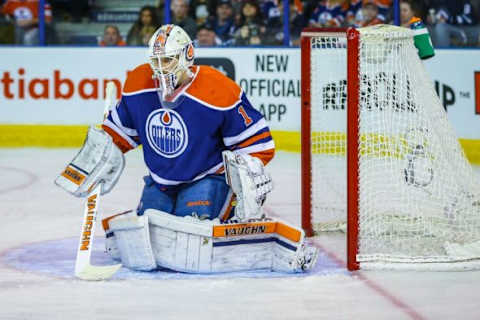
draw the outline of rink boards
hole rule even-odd
[[[0,147],[76,147],[81,145],[88,124],[96,123],[102,118],[103,106],[103,91],[107,81],[113,81],[119,89],[128,72],[137,65],[145,62],[145,48],[99,48],[95,47],[61,48],[35,48],[1,47],[0,52],[2,59],[0,63]],[[263,113],[272,131],[278,150],[300,151],[300,50],[296,48],[209,48],[199,48],[196,63],[213,65],[241,85],[255,107]],[[435,57],[425,62],[425,66],[432,79],[441,101],[448,111],[448,116],[470,161],[474,163],[480,163],[480,98],[480,50],[438,50]]]

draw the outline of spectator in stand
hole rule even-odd
[[[350,4],[344,12],[345,20],[347,26],[357,26],[362,24],[366,20],[363,14],[365,13],[363,9],[367,3],[372,3],[376,4],[378,12],[376,17],[380,23],[386,23],[389,19],[392,0],[351,0]]]
[[[413,1],[402,0],[400,4],[400,20],[401,26],[406,28],[410,28],[411,24],[421,19],[417,17],[419,14],[414,5]]]
[[[379,9],[375,1],[369,0],[371,1],[364,1],[362,7],[362,20],[357,23],[357,27],[365,27],[380,24],[384,23],[383,22],[383,21],[379,19],[378,15],[379,13]]]
[[[208,0],[193,0],[190,5],[190,8],[192,13],[195,18],[195,20],[197,25],[201,25],[207,22],[208,17],[210,16],[210,12],[212,12],[212,10],[209,4]]]
[[[93,0],[73,0],[75,1],[67,0],[49,0],[53,11],[55,12],[55,20],[67,21],[77,23],[87,23],[89,19],[91,7],[93,6]]]
[[[11,22],[6,16],[0,15],[0,44],[14,44],[14,26]],[[0,8],[1,6],[2,1],[0,0]]]
[[[206,47],[219,46],[223,43],[222,42],[219,37],[215,34],[213,27],[209,24],[208,23],[198,26],[196,39],[194,41],[194,46],[197,47]]]
[[[101,46],[125,46],[126,44],[124,40],[122,38],[119,31],[118,27],[114,25],[108,25],[104,28],[104,32],[103,37],[99,44]]]
[[[272,5],[270,5],[267,14],[267,37],[266,44],[273,45],[283,45],[284,36],[283,21],[283,15],[284,11],[283,4],[283,0],[278,0],[277,4],[271,1]],[[303,7],[300,1],[289,0],[289,8],[290,12],[289,16],[290,22],[289,26],[290,32],[290,44],[299,45],[300,35],[303,28],[306,27],[306,20],[303,14]]]
[[[264,24],[259,5],[256,0],[245,0],[241,8],[240,17],[240,24],[236,31],[234,35],[235,45],[241,46],[252,45],[260,45],[264,43],[264,38],[266,34],[266,28]]]
[[[216,35],[220,38],[223,43],[227,43],[232,39],[233,35],[234,24],[233,13],[233,8],[230,0],[220,0],[217,4],[216,11],[216,16],[211,17],[210,21]]]
[[[454,1],[442,0],[435,0],[430,2],[429,13],[427,18],[427,22],[431,27],[432,41],[435,46],[443,47],[447,47],[453,44],[458,45],[466,45],[468,41],[468,36],[475,39],[478,37],[478,27],[474,26],[478,23],[477,17],[474,11],[470,0],[458,0]]]
[[[189,35],[191,39],[195,39],[196,35],[197,25],[194,19],[188,16],[189,6],[188,2],[185,0],[172,0],[171,9],[172,7],[172,19],[171,23],[179,26]]]
[[[138,20],[136,21],[130,29],[127,36],[127,44],[130,46],[143,46],[148,45],[149,40],[153,34],[160,26],[160,24],[157,17],[155,8],[151,6],[143,6],[140,11]]]
[[[39,11],[39,0],[7,0],[3,5],[0,12],[9,18],[14,20],[15,30],[15,44],[33,45],[37,45],[40,43],[40,39],[38,23]],[[50,5],[47,2],[44,7],[45,21],[48,25],[52,19],[52,13]]]
[[[322,0],[318,2],[318,3],[313,12],[309,22],[309,27],[338,27],[342,26],[345,18],[344,13],[343,6],[342,8],[343,1],[333,0]]]
[[[392,0],[374,0],[374,1],[377,5],[378,9],[378,13],[377,18],[384,23],[388,22],[390,19],[390,11],[392,4]],[[364,2],[369,0],[363,0],[363,2]]]
[[[430,58],[434,56],[434,51],[428,30],[427,29],[420,18],[416,17],[419,15],[419,8],[416,3],[412,0],[402,0],[400,4],[400,14],[401,26],[407,28],[411,29],[415,32],[414,39],[414,44],[417,49],[419,57],[422,59],[426,59]]]
[[[231,0],[233,11],[234,21],[236,16],[240,17],[241,8],[242,8],[244,0]]]
[[[362,9],[361,11],[363,1],[361,0],[350,0],[350,3],[346,6],[346,10],[344,9],[345,22],[343,23],[347,26],[355,26],[363,19],[362,14]]]

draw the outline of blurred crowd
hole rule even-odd
[[[284,0],[171,0],[169,15],[172,23],[179,25],[194,39],[196,46],[224,46],[285,45],[284,13],[289,11],[289,45],[298,45],[301,31],[304,27],[342,27],[353,26],[360,27],[384,23],[394,23],[392,0],[288,0],[289,8],[284,11]],[[479,34],[480,0],[402,0],[400,6],[401,25],[407,26],[412,17],[417,17],[423,20],[428,28],[435,47],[465,46],[480,46]],[[105,46],[145,46],[153,33],[164,22],[167,15],[164,0],[152,0],[151,4],[138,8],[133,21],[129,25],[128,31],[123,34],[115,22],[102,24],[94,44]],[[0,0],[1,7],[0,28],[0,43],[13,44],[37,45],[39,41],[38,23],[39,19],[38,0]],[[44,11],[48,44],[61,44],[55,22],[64,22],[87,25],[92,23],[92,12],[99,9],[98,0],[46,0]],[[129,0],[130,4],[136,0]],[[68,43],[75,45],[74,41]]]

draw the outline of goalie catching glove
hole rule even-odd
[[[265,170],[264,166],[261,160],[246,154],[237,154],[230,151],[225,151],[222,153],[225,169],[225,173],[227,184],[231,187],[237,198],[237,204],[235,208],[235,214],[234,219],[240,222],[252,219],[260,219],[264,217],[262,206],[266,199],[266,195],[273,190],[272,178]]]
[[[56,178],[55,183],[59,186],[75,196],[80,197],[85,197],[92,188],[99,183],[103,182],[101,193],[102,195],[108,193],[114,186],[117,182],[125,166],[125,160],[122,152],[113,142],[111,137],[102,130],[91,126],[88,131],[86,139],[82,148],[62,173]]]

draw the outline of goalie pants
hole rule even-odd
[[[233,203],[235,199],[230,187],[227,184],[224,175],[211,175],[194,182],[166,188],[158,186],[150,176],[145,176],[144,179],[145,184],[139,205],[137,209],[137,213],[140,217],[147,209],[154,209],[169,213],[178,216],[185,216],[195,214],[202,218],[213,219],[218,217],[222,221],[227,220],[233,216]]]

